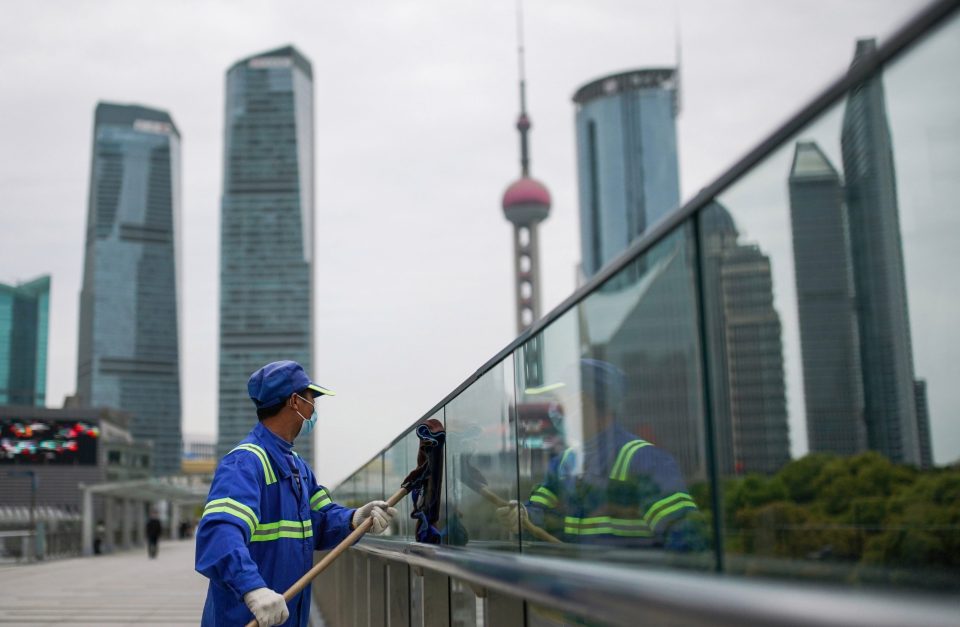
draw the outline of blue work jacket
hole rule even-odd
[[[281,594],[313,566],[313,551],[331,548],[349,535],[353,510],[333,503],[327,490],[318,484],[311,469],[293,450],[293,446],[258,423],[243,441],[222,459],[216,471],[196,536],[196,570],[210,579],[202,620],[204,626],[242,626],[254,618],[243,601],[243,594],[258,588],[267,587]],[[309,586],[288,603],[290,617],[283,625],[305,627],[308,623],[311,599]]]
[[[696,550],[702,548],[703,541],[698,526],[687,524],[699,515],[697,506],[687,491],[685,483],[673,455],[615,425],[591,439],[580,449],[569,448],[551,461],[545,481],[534,488],[526,505],[533,522],[569,542],[667,548],[677,550]]]

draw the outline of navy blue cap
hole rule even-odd
[[[300,364],[294,361],[284,360],[270,363],[262,367],[252,374],[248,381],[248,393],[257,408],[271,407],[282,403],[293,394],[305,389],[311,389],[314,393],[314,397],[321,395],[335,396],[334,392],[312,382]]]
[[[608,362],[596,359],[582,358],[579,364],[582,391],[597,400],[605,401],[609,406],[614,407],[620,404],[625,396],[627,384],[627,377],[620,368]]]
[[[621,403],[625,397],[627,385],[627,377],[621,369],[609,362],[590,358],[581,358],[576,368],[579,372],[581,391],[589,395],[596,400],[606,402],[608,406],[615,407]],[[544,394],[567,386],[563,381],[542,386],[526,388],[525,393],[532,396]],[[576,376],[575,372],[571,367],[567,378],[572,378]]]

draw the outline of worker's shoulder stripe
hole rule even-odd
[[[230,498],[221,498],[209,501],[205,506],[201,518],[216,513],[225,513],[240,519],[249,527],[251,536],[255,531],[258,525],[258,520],[256,515],[252,509],[240,502]]]
[[[239,445],[229,452],[232,453],[239,450],[243,450],[254,453],[259,459],[264,471],[265,480],[267,485],[273,484],[277,481],[276,476],[269,461],[269,458],[265,450],[260,446],[250,443],[244,443]]]
[[[609,478],[615,480],[626,480],[630,463],[634,454],[641,448],[652,445],[648,442],[642,439],[638,439],[629,442],[622,446],[610,473]]]

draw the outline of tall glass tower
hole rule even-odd
[[[815,142],[798,142],[788,181],[805,400],[809,451],[852,455],[867,449],[858,324],[847,212],[841,176]]]
[[[133,413],[132,432],[134,437],[154,441],[155,470],[159,474],[179,473],[181,456],[181,416],[178,325],[178,257],[180,193],[180,134],[167,112],[140,106],[99,103],[96,110],[87,225],[84,273],[81,293],[77,383],[78,401],[84,406],[109,406]]]
[[[604,264],[619,254],[650,226],[679,204],[679,172],[675,121],[677,113],[677,91],[676,72],[672,69],[647,69],[627,72],[598,79],[580,88],[573,97],[576,108],[577,159],[579,192],[582,271],[586,278],[593,276]]]
[[[846,201],[850,224],[850,236],[859,325],[860,347],[866,422],[869,447],[900,463],[921,464],[921,457],[914,382],[914,373],[894,162],[882,80],[878,74],[855,89],[848,98],[844,114],[841,137],[843,167],[846,179]],[[874,39],[857,41],[853,65],[872,54],[877,47]]]
[[[26,283],[14,286],[0,285],[0,405],[18,405],[45,406],[47,357],[48,321],[50,278],[48,274]]]
[[[281,358],[298,361],[310,373],[312,368],[314,164],[312,64],[298,51],[288,46],[237,61],[227,72],[224,167],[221,224],[221,254],[218,455],[223,455],[237,444],[256,423],[255,409],[247,394],[247,379],[258,367]],[[298,454],[312,462],[312,439],[297,444]]]
[[[641,69],[603,77],[584,85],[574,94],[581,247],[581,271],[587,280],[680,202],[675,119],[677,114],[676,73],[673,69]],[[700,366],[697,357],[698,340],[691,277],[692,266],[686,238],[681,231],[668,238],[642,259],[602,287],[593,303],[636,297],[637,303],[610,336],[581,324],[581,338],[589,337],[591,356],[612,362],[625,372],[635,391],[624,400],[625,429],[672,452],[687,478],[706,477],[706,452],[701,439],[689,436],[701,429]]]

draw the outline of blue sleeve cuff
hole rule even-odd
[[[262,577],[258,573],[249,573],[245,572],[235,579],[233,590],[237,596],[238,600],[243,601],[243,596],[250,591],[264,587],[268,587]]]

